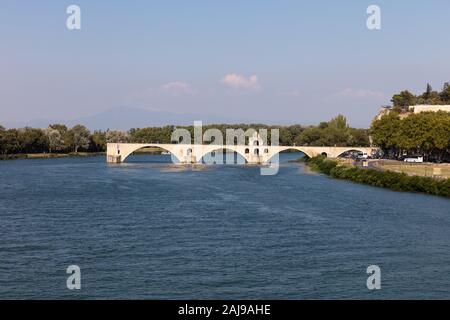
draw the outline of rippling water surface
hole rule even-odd
[[[308,173],[302,164],[287,162],[300,154],[282,154],[279,175],[262,177],[257,166],[178,166],[170,164],[170,156],[133,156],[123,165],[106,165],[104,157],[5,161],[0,162],[0,298],[102,298],[233,299],[398,298],[450,298],[450,201],[444,198],[408,193],[400,193],[331,179],[321,175]],[[81,266],[82,290],[73,291],[66,289],[66,267],[73,264]],[[366,286],[366,267],[373,264],[381,266],[382,290],[369,291]]]

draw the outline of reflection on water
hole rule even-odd
[[[161,171],[162,172],[173,172],[194,171],[204,171],[208,170],[208,166],[200,164],[170,164],[166,165],[160,165],[153,167],[156,169]]]

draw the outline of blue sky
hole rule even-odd
[[[450,81],[449,0],[415,1],[368,1],[358,0],[336,1],[50,1],[31,2],[0,0],[0,124],[31,120],[36,118],[69,119],[84,117],[116,107],[131,107],[185,114],[212,115],[255,122],[278,123],[316,123],[342,112],[354,126],[367,126],[381,105],[388,104],[393,93],[406,88],[421,93],[428,81],[438,90],[445,81]],[[366,26],[366,9],[371,4],[380,5],[382,30],[370,32]],[[81,30],[69,31],[66,27],[66,9],[71,3],[81,7]]]

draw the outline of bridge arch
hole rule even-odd
[[[243,158],[245,162],[248,162],[247,157],[246,157],[248,154],[247,155],[238,148],[230,146],[224,146],[218,145],[214,147],[216,148],[208,148],[205,150],[203,152],[197,161],[199,162],[203,162],[205,156],[209,155],[207,154],[216,153],[217,155],[217,151],[219,151],[223,150],[224,151],[224,155],[227,150],[237,154]]]
[[[281,153],[282,152],[290,150],[294,150],[302,153],[306,156],[310,158],[314,157],[314,154],[306,149],[302,147],[290,146],[286,146],[288,147],[279,147],[274,151],[270,152],[270,159],[277,154]]]
[[[301,147],[289,146],[291,147],[281,147],[277,148],[274,150],[269,149],[270,151],[268,152],[269,158],[268,156],[267,162],[270,163],[273,158],[273,157],[282,152],[292,150],[303,153],[305,157],[311,158],[311,157],[315,156],[310,152]]]
[[[124,147],[122,146],[120,150],[118,148],[119,154],[121,157],[121,162],[125,162],[128,157],[132,154],[138,150],[145,148],[152,147],[158,148],[171,153],[171,158],[175,157],[175,159],[179,162],[181,162],[179,158],[183,156],[183,150],[181,149],[178,151],[182,154],[177,154],[176,150],[173,148],[168,147],[164,147],[159,144],[140,144],[138,145],[132,146],[128,146]]]
[[[347,148],[342,150],[339,150],[339,154],[336,154],[336,157],[338,157],[342,156],[342,154],[352,151],[369,153],[367,149],[367,148],[350,147]]]

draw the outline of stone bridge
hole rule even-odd
[[[150,147],[154,147],[162,149],[171,153],[173,159],[180,163],[201,163],[203,158],[207,155],[222,151],[222,150],[234,152],[241,155],[247,163],[258,164],[268,163],[272,157],[281,152],[288,150],[295,150],[303,153],[309,157],[313,157],[319,155],[324,155],[331,158],[336,158],[344,153],[348,151],[357,151],[369,154],[369,155],[378,150],[377,148],[369,147],[331,147],[309,146],[278,146],[256,145],[225,145],[203,144],[163,144],[147,143],[143,144],[129,143],[107,143],[107,163],[120,163],[125,161],[130,154],[140,149]]]

